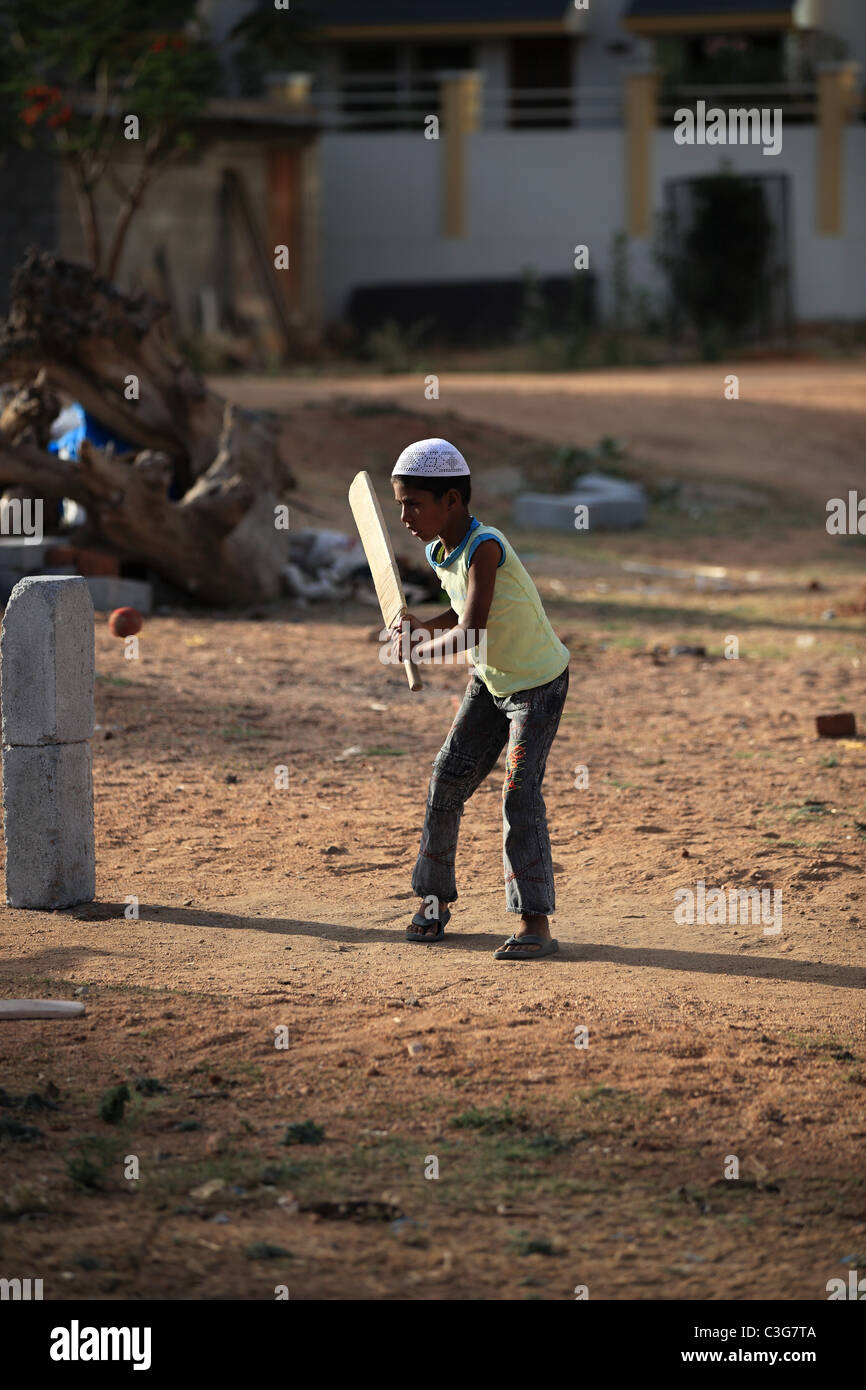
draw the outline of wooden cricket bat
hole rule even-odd
[[[378,499],[368,472],[362,470],[354,478],[349,490],[349,502],[370,569],[385,626],[389,628],[402,618],[407,610],[405,598],[393,549]],[[404,665],[410,689],[414,692],[423,688],[417,665],[408,657]]]
[[[0,1001],[0,1019],[36,1019],[77,1017],[85,1013],[85,1004],[75,1001],[18,999]]]

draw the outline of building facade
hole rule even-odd
[[[615,244],[626,245],[632,284],[662,299],[666,284],[657,255],[661,227],[692,181],[726,168],[765,189],[781,248],[776,260],[793,320],[866,319],[866,128],[862,84],[866,63],[866,4],[861,0],[364,0],[293,0],[289,10],[266,7],[269,24],[289,23],[301,11],[318,29],[315,58],[298,71],[274,69],[253,95],[232,87],[233,29],[252,8],[246,0],[202,0],[200,11],[226,58],[226,92],[202,124],[204,156],[165,175],[135,220],[119,278],[121,286],[154,285],[154,248],[173,288],[175,313],[187,331],[255,321],[277,357],[285,324],[316,332],[356,316],[359,304],[398,299],[404,321],[423,316],[432,296],[519,288],[527,271],[558,285],[574,275],[576,246],[586,247],[597,310],[604,317],[613,305]],[[40,198],[41,217],[56,220],[60,253],[76,259],[83,252],[71,188],[61,179],[52,198]],[[285,243],[292,257],[289,271],[273,272],[274,247]],[[0,221],[0,243],[21,241],[21,227]]]

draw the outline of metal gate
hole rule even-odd
[[[673,338],[680,341],[691,328],[701,337],[714,330],[723,333],[727,342],[789,341],[792,329],[788,175],[742,175],[726,172],[693,178],[670,180],[665,187],[665,210],[662,255],[671,290],[670,321]]]

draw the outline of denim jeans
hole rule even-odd
[[[503,854],[507,912],[547,915],[555,910],[555,892],[545,804],[540,790],[548,754],[555,736],[568,690],[568,666],[561,675],[546,684],[495,698],[476,674],[472,677],[445,743],[434,761],[419,852],[412,878],[412,891],[421,897],[435,896],[440,902],[456,901],[455,859],[460,823],[465,803],[492,770],[507,744],[503,793]]]

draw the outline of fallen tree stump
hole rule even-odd
[[[31,249],[13,277],[10,313],[0,332],[0,381],[19,387],[0,417],[0,488],[11,483],[28,489],[33,496],[68,497],[80,502],[88,512],[88,533],[128,558],[147,563],[173,583],[218,604],[275,598],[281,591],[281,570],[287,559],[286,533],[275,528],[275,507],[285,504],[296,482],[278,447],[278,424],[226,402],[206,385],[173,348],[163,320],[167,308],[144,293],[130,299],[89,269]],[[109,431],[141,447],[124,452],[82,441],[78,460],[63,460],[46,451],[46,423],[55,413],[57,391],[72,396]],[[138,398],[129,399],[131,378],[137,382]]]

